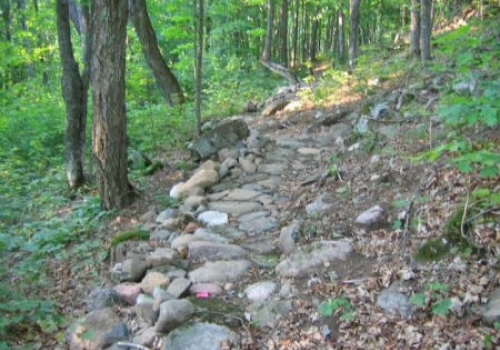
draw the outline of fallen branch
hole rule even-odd
[[[464,224],[468,224],[480,217],[492,212],[497,211],[497,210],[500,211],[500,207],[491,207],[493,208],[489,208],[485,209],[474,215],[473,215],[467,219],[464,223]]]
[[[261,64],[273,72],[285,78],[285,79],[289,80],[290,84],[294,85],[299,83],[299,79],[292,73],[286,68],[278,64],[269,61],[261,60]]]

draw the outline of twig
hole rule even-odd
[[[150,350],[149,348],[138,344],[127,342],[119,342],[116,344],[120,347],[127,348],[132,348],[140,350]]]
[[[464,224],[468,224],[480,217],[489,213],[498,210],[500,210],[500,207],[495,207],[491,208],[485,209],[467,219],[464,223]]]
[[[365,277],[365,278],[354,279],[350,280],[346,280],[342,281],[342,283],[347,284],[356,284],[354,285],[360,284],[366,281],[367,280],[369,279]]]
[[[406,211],[404,219],[405,219],[405,223],[402,235],[403,239],[402,246],[402,256],[404,257],[406,254],[406,246],[408,241],[409,225],[409,224],[411,220],[411,212],[413,207],[414,199],[415,198],[417,193],[420,191],[420,187],[419,187],[410,200],[408,207]]]
[[[386,120],[371,118],[364,117],[364,119],[371,121],[372,121],[384,124],[399,124],[408,123],[412,121],[410,120]]]
[[[463,211],[462,216],[460,228],[461,237],[467,239],[466,234],[465,236],[464,228],[467,216],[468,209],[469,205],[470,197],[470,182],[471,180],[469,175],[468,180],[467,193],[466,200]]]

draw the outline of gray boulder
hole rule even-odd
[[[107,308],[94,311],[89,313],[84,318],[77,321],[71,326],[66,334],[66,339],[70,350],[101,350],[107,345],[109,340],[107,337],[116,325],[120,324],[120,319],[111,308]]]
[[[398,291],[395,286],[391,286],[391,287],[384,289],[379,295],[377,299],[377,305],[384,310],[388,312],[393,312],[399,313],[401,317],[408,318],[411,314],[411,304],[409,301],[408,296]]]
[[[227,148],[231,148],[235,146],[244,139],[250,135],[248,125],[242,120],[233,120],[220,125],[211,130],[204,133],[196,140],[189,145],[188,148],[191,152],[192,157],[197,160],[202,160],[218,154],[218,151]]]
[[[160,306],[160,312],[158,320],[155,325],[155,330],[158,332],[168,332],[174,329],[190,319],[195,310],[195,309],[191,302],[185,299],[180,300],[170,300],[163,302]]]
[[[327,263],[338,261],[345,261],[353,251],[351,244],[345,240],[339,240],[337,241],[321,241],[315,242],[307,246],[302,250],[294,253],[277,265],[276,270],[281,277],[294,277],[301,276],[312,271],[316,271]]]
[[[169,334],[164,340],[163,350],[222,350],[224,343],[230,341],[236,343],[240,338],[228,328],[223,326],[207,323],[194,323],[188,327],[176,329]]]

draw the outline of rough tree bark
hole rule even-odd
[[[411,0],[411,23],[410,46],[410,57],[415,58],[420,56],[420,0]]]
[[[95,2],[92,11],[92,45],[91,74],[94,116],[92,137],[93,151],[97,163],[99,191],[104,209],[123,208],[132,202],[135,193],[128,180],[127,157],[127,127],[125,103],[125,67],[126,35],[128,8],[128,2],[121,0],[101,0]]]
[[[431,60],[431,44],[432,22],[432,0],[421,0],[421,4],[420,25],[421,25],[420,32],[420,45],[421,59],[424,63]]]
[[[65,135],[66,157],[66,166],[67,178],[70,188],[79,188],[84,182],[84,173],[83,164],[85,148],[85,135],[87,112],[87,102],[88,78],[84,81],[80,74],[78,65],[74,56],[73,48],[71,40],[69,13],[69,0],[57,0],[57,6],[58,38],[62,69],[62,92],[66,107],[66,131]]]
[[[140,41],[143,53],[148,64],[155,78],[156,82],[166,101],[169,105],[173,106],[184,102],[184,97],[182,89],[178,81],[167,65],[159,49],[158,41],[149,17],[145,0],[129,0],[131,18]]]
[[[350,25],[349,48],[349,67],[351,71],[356,67],[358,54],[359,54],[359,45],[358,40],[359,28],[360,12],[360,8],[361,0],[351,0],[350,7]]]

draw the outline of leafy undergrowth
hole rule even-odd
[[[352,235],[357,251],[377,261],[370,278],[312,285],[309,294],[297,301],[292,315],[280,323],[278,333],[249,328],[252,332],[243,344],[246,348],[313,349],[324,340],[316,332],[308,330],[311,323],[323,316],[335,335],[328,342],[343,348],[401,348],[408,344],[425,349],[446,343],[474,348],[492,347],[499,335],[495,327],[483,325],[470,306],[479,304],[497,282],[500,191],[498,180],[499,149],[500,51],[497,25],[466,25],[435,39],[434,62],[426,67],[408,60],[405,52],[387,54],[375,51],[361,58],[358,70],[352,75],[331,69],[301,95],[323,109],[359,104],[361,113],[369,103],[381,99],[389,91],[400,88],[415,100],[404,102],[399,118],[422,121],[418,129],[402,121],[399,138],[377,154],[400,162],[400,171],[389,174],[399,187],[369,186],[366,194],[376,198],[399,198],[388,205],[392,214],[392,226],[366,235]],[[148,179],[132,173],[133,180],[143,192],[142,199],[127,211],[102,213],[94,187],[70,193],[65,186],[63,163],[63,109],[59,96],[49,92],[36,96],[27,88],[17,92],[18,98],[0,96],[4,100],[2,114],[10,116],[1,120],[0,179],[1,207],[0,216],[0,348],[54,348],[63,342],[63,332],[69,319],[82,312],[84,295],[107,273],[108,250],[112,234],[134,227],[136,218],[151,205],[165,199],[164,189],[178,177],[184,163],[175,148],[183,145],[194,126],[192,110],[172,111],[152,103],[130,104],[130,144],[172,165],[179,158],[178,166],[170,166]],[[364,170],[369,158],[344,159],[339,155],[331,155],[326,162],[332,177],[345,171],[356,174],[349,183],[329,182],[323,190],[338,194],[342,209],[337,216],[318,221],[311,217],[302,243],[346,233],[347,221],[361,211],[352,202],[354,188],[371,180]],[[212,100],[206,110],[232,114],[242,98],[263,100],[253,85],[240,77],[224,77],[207,92]],[[398,279],[407,282],[403,288],[418,311],[411,320],[385,314],[373,305],[378,292]],[[448,222],[458,237],[466,237],[471,246],[449,245],[438,263],[413,261],[424,241],[441,240]],[[415,93],[425,91],[436,96],[429,105],[422,105]],[[462,217],[450,223],[449,218],[458,211]]]

